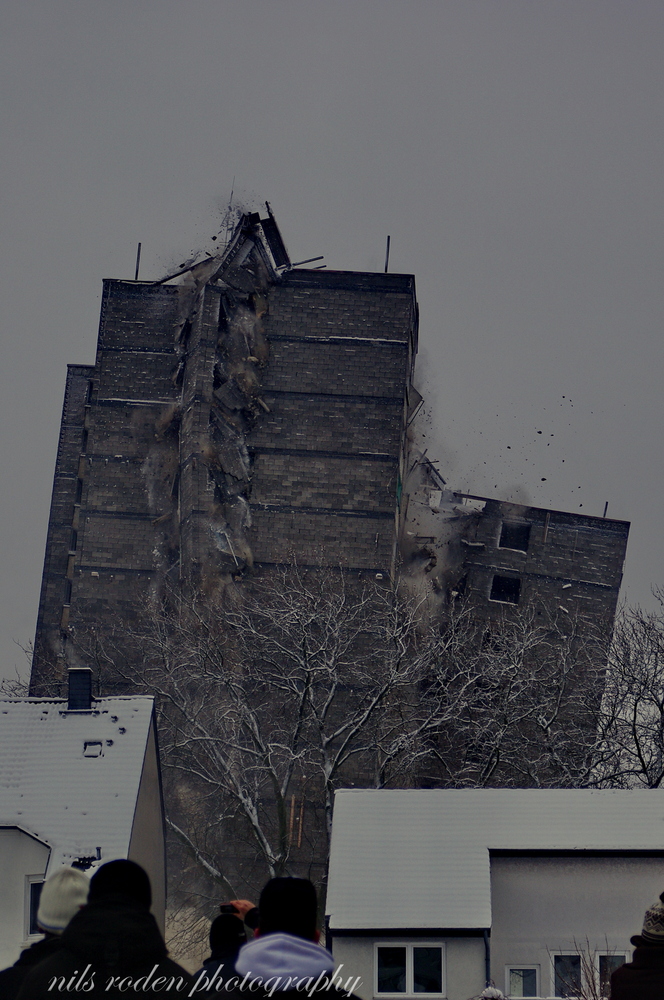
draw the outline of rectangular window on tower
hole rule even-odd
[[[497,574],[493,576],[489,598],[492,601],[514,604],[518,604],[520,599],[521,582],[518,577],[510,577]]]
[[[503,522],[501,528],[499,547],[525,552],[528,550],[529,541],[531,528],[530,524],[511,522]]]

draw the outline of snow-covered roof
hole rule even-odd
[[[531,851],[589,850],[596,851],[664,851],[664,790],[632,790],[445,789],[441,790],[340,790],[335,797],[327,902],[331,930],[431,928],[478,929],[491,927],[490,850]]]
[[[102,861],[127,855],[152,716],[153,699],[146,695],[95,699],[90,712],[68,711],[66,701],[38,698],[0,700],[0,826],[17,826],[50,845],[49,871],[80,858],[101,857]]]

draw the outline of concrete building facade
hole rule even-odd
[[[273,216],[243,215],[224,250],[157,282],[110,280],[104,282],[96,362],[92,366],[69,365],[49,524],[30,693],[57,694],[67,666],[77,662],[76,636],[134,614],[144,600],[171,585],[215,595],[282,565],[343,567],[355,580],[400,576],[439,616],[458,598],[469,599],[478,619],[498,620],[522,610],[575,620],[577,631],[609,635],[616,607],[629,526],[626,522],[543,509],[451,492],[433,464],[408,441],[408,427],[422,400],[411,383],[416,354],[418,314],[413,276],[304,269],[292,266]]]
[[[403,578],[407,585],[421,596],[425,594],[434,613],[439,614],[453,602],[466,601],[476,619],[499,622],[517,613],[577,623],[579,633],[609,638],[616,610],[630,526],[629,522],[548,509],[452,491],[424,454],[411,454],[405,474],[400,533]]]
[[[413,276],[293,269],[273,218],[243,215],[224,252],[157,282],[109,280],[104,282],[96,364],[69,367],[50,515],[30,693],[49,693],[73,660],[77,629],[104,628],[112,615],[129,616],[147,595],[171,583],[217,593],[241,578],[283,563],[342,566],[354,576],[391,574],[395,566],[399,491],[411,378],[417,347],[417,311]]]

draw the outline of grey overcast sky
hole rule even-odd
[[[608,514],[632,522],[623,593],[628,600],[649,605],[651,584],[664,584],[662,518],[662,323],[664,3],[644,0],[97,0],[6,0],[0,13],[2,156],[2,441],[0,667],[10,674],[34,631],[66,364],[94,362],[102,277],[133,277],[137,241],[143,244],[141,278],[158,278],[193,251],[210,249],[232,190],[250,209],[270,200],[293,260],[324,254],[328,268],[382,270],[387,233],[392,239],[390,270],[415,273],[421,312],[419,378],[427,399],[427,446],[451,487],[592,515]]]

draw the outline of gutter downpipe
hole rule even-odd
[[[491,985],[491,964],[490,941],[490,933],[488,929],[484,929],[483,934],[485,950],[485,978],[487,987]]]

